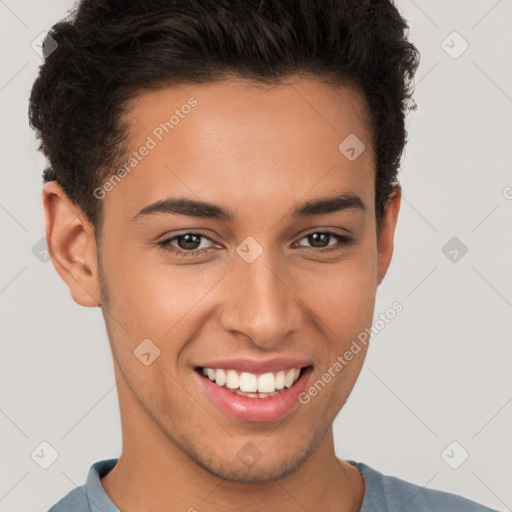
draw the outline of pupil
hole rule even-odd
[[[180,248],[185,249],[193,250],[197,248],[200,244],[200,236],[193,234],[188,234],[181,236],[178,240]],[[324,247],[327,245],[328,239],[330,236],[329,234],[321,233],[314,233],[308,236],[308,240],[310,244],[314,247]]]
[[[198,247],[195,247],[200,245],[200,238],[198,235],[190,234],[186,234],[188,235],[183,235],[178,241],[180,248],[185,249],[193,250],[197,248]],[[182,243],[184,240],[184,244]]]
[[[319,245],[318,246],[319,239],[323,238],[325,243],[326,242],[330,235],[323,233],[315,233],[308,236],[308,242],[314,247],[325,247],[326,244],[322,244],[321,240]],[[313,240],[313,243],[310,241]]]

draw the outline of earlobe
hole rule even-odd
[[[377,285],[380,285],[386,274],[390,264],[393,253],[394,245],[394,235],[400,207],[401,201],[401,188],[398,184],[389,196],[385,206],[383,215],[381,221],[381,231],[377,242],[378,262],[378,276]]]
[[[73,300],[82,306],[91,307],[101,306],[97,264],[97,250],[93,227],[87,220],[80,208],[70,200],[61,187],[54,180],[45,184],[42,191],[45,220],[45,229],[49,253],[57,271],[70,290]]]

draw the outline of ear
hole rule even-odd
[[[377,241],[378,279],[377,285],[380,285],[386,274],[392,258],[394,246],[394,235],[398,216],[401,202],[401,187],[397,185],[388,197],[381,220],[381,228],[380,235]]]
[[[43,185],[43,200],[45,220],[45,230],[49,254],[56,269],[60,276],[67,285],[74,301],[83,306],[94,307],[101,305],[97,263],[97,251],[93,227],[87,220],[81,209],[71,201],[57,182],[51,181]]]

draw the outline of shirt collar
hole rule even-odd
[[[86,491],[89,509],[92,512],[120,512],[120,510],[115,506],[102,487],[100,479],[112,470],[119,459],[109,459],[107,460],[99,461],[92,465],[89,471],[86,484]]]
[[[119,459],[109,459],[97,462],[90,467],[86,485],[86,492],[88,500],[88,505],[91,512],[120,512],[108,496],[102,487],[100,479],[111,471]],[[365,464],[351,460],[346,461],[357,468],[365,480],[365,492],[362,504],[359,512],[384,512],[375,496],[376,492],[375,485],[377,484],[372,477],[371,470]]]

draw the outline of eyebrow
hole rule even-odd
[[[234,220],[235,216],[232,211],[228,208],[211,203],[182,197],[170,197],[151,204],[140,210],[133,220],[139,217],[158,213],[162,213],[184,215],[193,217],[215,219],[226,221],[230,221]],[[360,197],[354,194],[342,194],[330,197],[319,198],[302,203],[296,206],[292,213],[292,218],[297,219],[313,216],[330,214],[346,210],[354,210],[365,211],[366,207]]]

